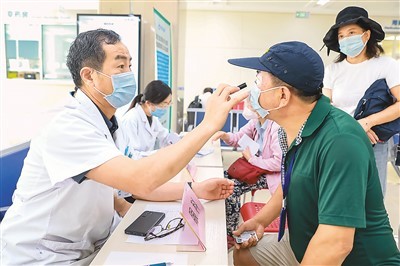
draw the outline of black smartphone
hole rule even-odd
[[[152,211],[144,211],[136,220],[125,229],[125,233],[128,234],[132,235],[145,236],[148,231],[149,230],[156,225],[158,225],[165,217],[165,213]]]

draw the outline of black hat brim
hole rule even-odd
[[[323,39],[324,44],[331,50],[338,52],[340,52],[337,33],[338,28],[346,25],[353,24],[357,24],[363,27],[368,27],[371,31],[371,39],[377,42],[381,41],[385,38],[385,34],[380,24],[371,19],[360,16],[360,17],[348,20],[344,22],[335,24],[328,31]]]

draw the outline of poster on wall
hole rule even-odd
[[[137,86],[135,97],[139,93],[140,83],[140,32],[141,24],[140,26],[141,16],[139,15],[128,14],[124,15],[82,14],[77,14],[77,28],[78,34],[90,30],[101,28],[112,30],[119,34],[123,43],[128,47],[132,60],[132,64],[131,68],[135,75]],[[126,112],[130,105],[130,103],[116,110],[116,115],[121,116]]]
[[[154,9],[155,29],[155,67],[156,79],[162,81],[168,85],[168,86],[172,87],[172,70],[171,37],[171,24],[158,10]],[[167,112],[164,116],[160,118],[160,121],[166,128],[171,129],[171,106]]]

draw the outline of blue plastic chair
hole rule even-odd
[[[0,185],[0,222],[8,208],[12,203],[12,196],[15,191],[17,182],[20,176],[24,161],[29,149],[30,142],[27,142],[20,145],[12,147],[1,152],[0,157]]]

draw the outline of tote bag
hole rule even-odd
[[[362,98],[360,99],[355,111],[354,118],[358,120],[373,114],[381,111],[392,105],[396,102],[396,98],[392,95],[388,86],[385,79],[379,79],[372,84],[367,90]],[[372,127],[372,130],[376,133],[380,140],[385,141],[389,140],[392,136],[400,132],[400,118],[395,119],[395,120],[382,124]]]

